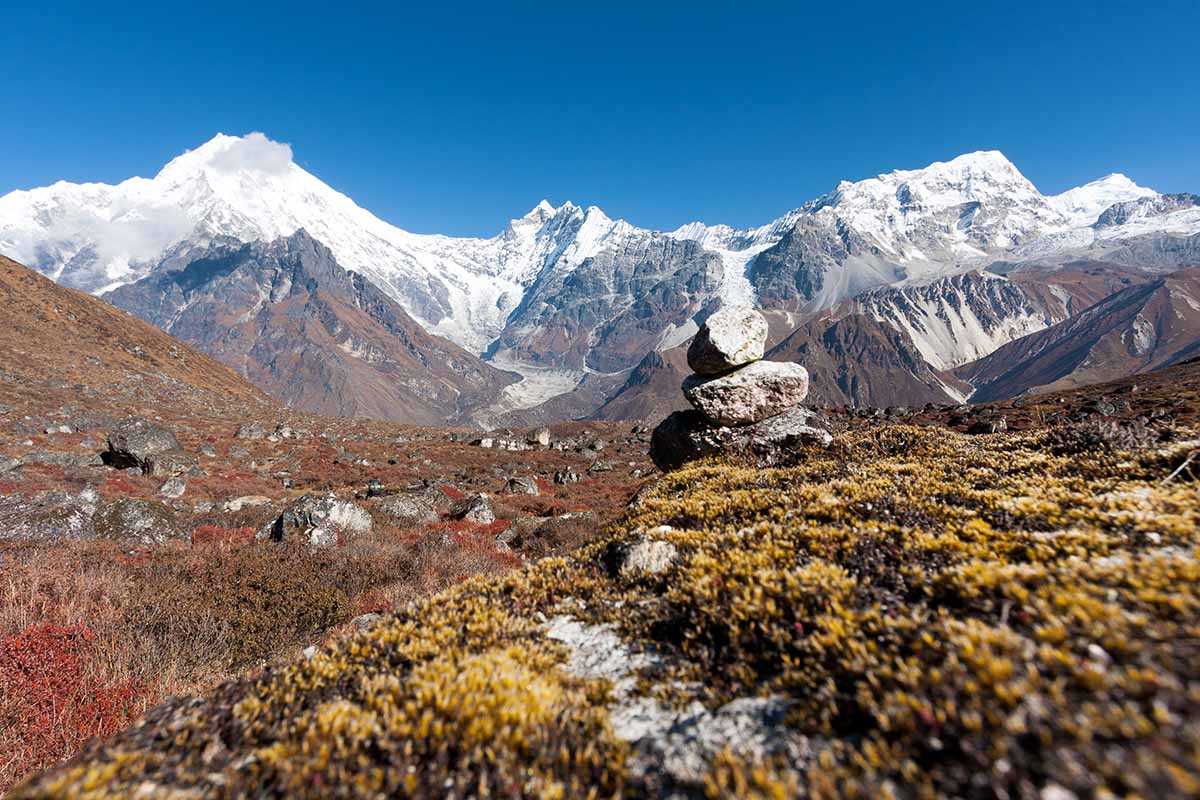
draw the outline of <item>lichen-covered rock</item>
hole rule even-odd
[[[389,521],[402,526],[410,526],[426,524],[437,522],[439,518],[434,502],[427,493],[415,492],[406,492],[389,496],[379,502],[376,507]]]
[[[488,524],[496,520],[490,499],[487,494],[475,494],[460,501],[452,508],[451,515],[456,519],[479,524]]]
[[[142,469],[145,474],[157,477],[173,477],[188,474],[195,474],[198,470],[198,458],[182,450],[175,449],[159,453],[152,454],[147,457]]]
[[[178,498],[184,495],[186,491],[186,482],[180,477],[171,477],[160,486],[159,493],[161,496],[173,499]]]
[[[652,433],[650,454],[657,467],[665,471],[676,469],[693,460],[718,455],[727,455],[746,459],[763,466],[785,463],[803,447],[809,445],[827,446],[832,438],[820,413],[799,406],[751,425],[735,427],[713,427],[698,411],[690,410],[672,413]]]
[[[94,536],[93,520],[98,506],[99,496],[93,489],[86,489],[78,494],[62,491],[43,491],[28,497],[19,494],[0,496],[0,535],[6,538],[22,539],[43,538],[67,538],[71,539],[90,538]]]
[[[535,478],[526,476],[508,478],[502,490],[502,494],[523,494],[536,496],[541,494]]]
[[[127,498],[104,503],[99,507],[92,522],[96,537],[145,546],[162,544],[172,539],[186,538],[176,520],[174,513],[166,506],[159,502]]]
[[[124,420],[110,432],[107,438],[107,448],[102,455],[105,464],[120,469],[138,468],[145,472],[149,469],[149,462],[152,456],[180,450],[179,444],[173,432],[166,428],[139,417],[131,417]]]
[[[789,362],[759,361],[729,373],[714,377],[694,375],[684,379],[683,391],[686,398],[711,424],[734,426],[751,424],[775,415],[801,403],[807,395],[809,386],[808,372],[803,366]]]
[[[330,547],[336,545],[340,540],[370,531],[373,523],[369,513],[352,503],[334,498],[305,495],[294,502],[276,519],[258,530],[256,539],[280,542],[301,541],[316,547]]]
[[[720,310],[709,316],[692,340],[687,352],[688,365],[696,374],[711,376],[727,372],[737,367],[760,360],[763,356],[768,333],[767,322],[760,312],[749,306],[732,306]]]

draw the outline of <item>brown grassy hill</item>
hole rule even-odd
[[[956,375],[976,387],[972,399],[982,402],[1027,393],[1036,393],[1106,381],[1161,368],[1200,355],[1200,268],[1190,268],[1118,291],[1077,314],[1053,326],[1007,344],[987,356],[955,370]]]
[[[233,402],[264,406],[270,402],[266,395],[225,366],[150,325],[87,294],[63,287],[8,258],[0,256],[0,305],[4,310],[4,321],[0,328],[0,377],[14,389],[16,384],[67,387],[77,384],[148,401],[171,397],[221,405]]]

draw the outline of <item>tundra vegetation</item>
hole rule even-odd
[[[477,577],[412,603],[367,630],[330,641],[310,658],[279,664],[222,685],[200,699],[175,699],[154,707],[134,728],[104,740],[14,791],[14,797],[375,796],[640,796],[667,793],[752,797],[1193,797],[1200,793],[1200,485],[1193,431],[1160,432],[1153,440],[1095,430],[1014,432],[972,437],[932,428],[884,425],[840,433],[829,447],[802,446],[789,463],[763,470],[720,459],[699,462],[663,477],[597,539],[577,550],[505,575]],[[632,732],[621,712],[637,702],[662,712],[699,706],[712,712],[751,698],[786,710],[767,747],[750,731],[728,737],[691,772],[646,757],[659,733]],[[563,621],[619,636],[614,652],[631,654],[631,681],[578,668],[578,645],[551,633]],[[668,543],[640,570],[621,567],[619,556],[650,541]]]

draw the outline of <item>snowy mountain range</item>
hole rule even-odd
[[[241,137],[221,135],[171,161],[153,178],[132,178],[116,185],[60,183],[0,196],[0,251],[66,285],[101,294],[183,264],[218,241],[269,242],[303,230],[330,250],[339,265],[368,279],[428,331],[525,377],[498,399],[494,413],[521,409],[571,390],[588,374],[624,375],[651,353],[686,343],[706,314],[722,303],[750,303],[779,313],[794,326],[818,313],[863,314],[903,332],[932,369],[949,370],[1062,320],[1093,288],[1051,277],[1065,264],[1093,261],[1152,273],[1200,262],[1200,197],[1163,195],[1116,174],[1054,196],[1044,196],[998,151],[975,152],[928,166],[840,184],[833,190],[754,230],[690,223],[670,232],[650,231],[607,216],[599,208],[542,202],[489,239],[408,233],[378,218],[294,163],[290,147],[254,133]]]

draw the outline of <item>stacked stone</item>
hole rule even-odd
[[[732,307],[712,314],[694,338],[687,352],[688,365],[696,373],[686,378],[682,386],[685,397],[709,423],[719,426],[738,426],[752,424],[781,413],[803,401],[810,387],[807,369],[796,363],[762,361],[768,334],[767,322],[759,312],[749,307]]]
[[[711,315],[691,342],[686,358],[694,374],[683,380],[683,394],[696,411],[673,413],[656,429],[652,438],[651,454],[660,469],[673,469],[693,459],[717,453],[747,453],[763,464],[777,463],[786,449],[800,442],[829,443],[829,432],[815,426],[816,414],[800,405],[809,392],[808,370],[796,363],[762,361],[769,329],[765,319],[756,309],[742,306],[723,309]]]

